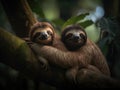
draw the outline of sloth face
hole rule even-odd
[[[33,34],[33,42],[40,43],[38,44],[43,44],[47,45],[51,43],[53,39],[53,31],[49,28],[40,29],[42,28],[39,29],[39,27]]]
[[[68,31],[65,35],[64,39],[66,39],[64,41],[66,42],[64,42],[68,47],[73,48],[71,47],[75,48],[73,47],[78,48],[79,48],[85,44],[86,42],[87,37],[85,33],[81,30],[72,30]]]

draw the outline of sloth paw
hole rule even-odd
[[[49,69],[49,65],[47,60],[44,58],[40,56],[38,58],[40,64],[40,68],[45,71],[47,71]]]

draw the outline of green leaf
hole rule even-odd
[[[90,20],[86,20],[88,21],[80,22],[79,25],[82,26],[84,28],[85,28],[93,24],[94,23]]]
[[[68,25],[74,24],[81,20],[82,20],[87,16],[85,15],[89,15],[89,13],[85,13],[87,14],[80,14],[82,15],[72,17],[65,22],[63,26],[63,28],[67,26]]]

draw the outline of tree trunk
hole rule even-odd
[[[120,18],[120,7],[119,9],[120,5],[120,1],[118,0],[113,0],[115,1],[111,0],[102,0],[104,5],[105,13],[106,16],[109,17],[107,16],[112,16],[118,18]]]
[[[21,37],[25,37],[28,36],[28,33],[31,26],[32,25],[36,22],[37,22],[37,21],[33,15],[31,10],[26,0],[1,0],[1,2],[5,11],[9,21],[10,21],[11,25],[17,36]]]

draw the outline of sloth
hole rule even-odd
[[[24,39],[32,49],[33,42],[34,43],[36,43],[40,45],[46,45],[55,47],[61,50],[67,51],[65,50],[67,50],[64,45],[60,40],[60,37],[56,34],[54,29],[52,25],[50,23],[46,22],[38,22],[34,24],[31,28],[29,32],[29,38],[24,38]],[[46,71],[48,68],[49,67],[48,62],[45,58],[40,55],[40,54],[37,53],[35,54],[37,58],[40,62],[43,69]],[[33,48],[33,52],[35,53],[36,52]]]
[[[38,22],[34,24],[31,28],[29,32],[29,37],[31,41],[40,45],[46,45],[55,47],[61,50],[67,51],[65,50],[67,50],[63,43],[62,43],[58,34],[56,33],[55,32],[54,28],[50,23],[46,22]]]
[[[91,67],[94,71],[95,68],[93,66],[97,67],[100,71],[102,73],[106,75],[110,76],[110,71],[105,58],[104,56],[97,45],[93,42],[87,38],[87,35],[85,31],[81,26],[76,24],[77,25],[71,25],[66,27],[63,31],[61,37],[62,37],[61,40],[69,51],[76,52],[78,52],[81,56],[83,55],[85,55],[86,57],[83,56],[83,59],[81,60],[85,61],[90,64],[90,69]]]
[[[54,29],[53,28],[49,23],[45,22],[38,22],[34,24],[31,28],[30,33],[29,31],[29,36],[31,41],[39,44],[47,45],[51,45],[53,41],[54,37]]]
[[[84,68],[100,73],[104,74],[109,76],[110,74],[109,69],[104,57],[101,52],[99,48],[91,41],[88,39],[84,29],[77,25],[72,25],[65,28],[62,33],[62,37],[61,39],[59,38],[58,37],[54,31],[54,29],[50,24],[45,22],[40,22],[42,23],[36,23],[32,28],[30,31],[30,38],[32,42],[36,42],[35,43],[30,45],[31,49],[34,51],[37,56],[41,56],[46,59],[49,60],[47,61],[53,65],[55,65],[65,69],[66,70],[66,77],[71,80],[76,80],[76,75],[79,69]]]

